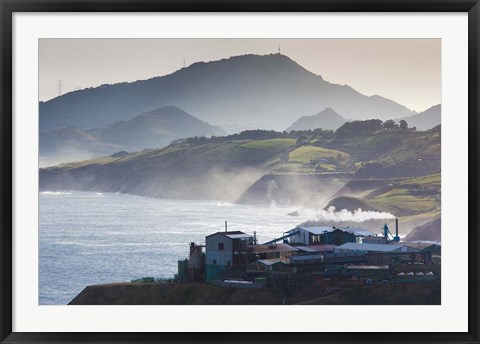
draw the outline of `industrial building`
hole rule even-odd
[[[361,242],[360,238],[367,237],[376,237],[377,234],[361,228],[341,228],[324,226],[320,227],[297,227],[288,231],[283,238],[288,239],[288,243],[295,244],[310,245],[327,244],[340,245],[344,243],[350,242],[354,243]]]
[[[359,243],[353,243],[349,242],[334,248],[334,253],[353,252],[367,253],[370,252],[417,252],[420,250],[404,245],[381,244]]]
[[[299,251],[299,248],[294,247],[287,244],[274,243],[267,245],[257,245],[253,246],[253,253],[257,259],[262,259],[283,258],[289,258],[295,253]]]
[[[256,234],[251,235],[241,231],[228,231],[225,225],[225,231],[213,233],[205,237],[205,244],[190,244],[190,260],[179,261],[179,271],[177,280],[181,282],[200,281],[226,286],[261,288],[268,286],[304,285],[309,284],[331,286],[342,286],[363,285],[367,280],[371,283],[385,282],[402,283],[426,279],[435,279],[440,277],[440,268],[441,246],[436,244],[413,243],[408,244],[400,242],[398,234],[398,221],[394,236],[385,224],[382,229],[382,235],[357,227],[349,227],[339,228],[326,226],[320,227],[296,227],[284,233],[280,237],[262,244],[257,244]],[[397,274],[405,271],[415,273],[407,278]]]
[[[225,224],[225,232],[219,232],[209,235],[205,238],[205,278],[206,282],[218,279],[225,271],[234,270],[240,270],[244,269],[250,258],[253,254],[254,238],[253,236],[240,231],[227,231],[227,224]]]

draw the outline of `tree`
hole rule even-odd
[[[407,128],[408,130],[408,123],[404,120],[400,120],[399,125],[400,125],[400,129],[406,130]]]
[[[388,120],[384,122],[384,128],[387,129],[395,129],[396,127],[395,121],[393,120]]]
[[[359,121],[348,122],[344,123],[341,127],[336,130],[335,136],[341,138],[371,134],[383,128],[383,121],[376,119],[371,120]]]

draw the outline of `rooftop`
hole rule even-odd
[[[298,249],[305,252],[315,252],[315,253],[319,251],[314,250],[316,249],[311,248],[308,246],[297,246]]]
[[[332,232],[338,229],[339,230],[353,234],[359,236],[377,236],[377,234],[371,231],[362,228],[356,227],[349,227],[341,228],[326,226],[321,226],[317,227],[297,227],[287,232],[292,233],[300,229],[304,230],[315,235]]]
[[[349,242],[341,245],[336,248],[340,250],[343,249],[352,250],[365,251],[369,251],[388,252],[391,252],[397,250],[406,245],[395,245],[381,244],[357,243],[353,243]]]
[[[377,265],[349,265],[348,267],[347,265],[347,270],[384,270],[389,268],[389,266],[387,265],[375,266]]]
[[[410,242],[409,241],[408,246],[419,249],[422,249],[433,246],[434,247],[440,247],[442,246],[436,243],[418,242]]]
[[[260,263],[269,266],[280,263],[282,264],[286,264],[286,260],[284,259],[278,258],[274,258],[272,259],[264,259],[256,260]]]
[[[308,247],[318,252],[324,252],[333,251],[335,247],[338,247],[335,245],[328,244],[325,244],[321,245],[311,245]]]
[[[279,243],[278,244],[264,245],[255,245],[253,248],[253,252],[256,253],[277,252],[289,252],[296,251],[299,249],[294,247],[287,244],[283,244]]]
[[[253,236],[245,233],[241,231],[221,231],[223,232],[218,232],[208,235],[207,238],[213,235],[219,234],[223,235],[232,239],[249,238],[253,238]]]
[[[371,231],[358,227],[347,227],[345,228],[340,228],[341,230],[360,236],[366,236],[364,237],[373,236],[377,236],[377,234]]]

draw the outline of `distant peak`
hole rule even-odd
[[[425,110],[425,111],[437,109],[441,109],[441,104],[437,104],[435,105],[434,105]]]
[[[320,112],[323,113],[333,113],[337,114],[337,113],[333,108],[327,107],[325,109]]]
[[[332,108],[328,107],[326,107],[326,108],[315,115],[313,116],[323,116],[327,115],[339,117],[340,117],[344,118],[339,114]]]
[[[233,56],[219,60],[205,61],[200,61],[193,63],[189,66],[176,71],[185,73],[191,70],[209,68],[215,66],[222,66],[235,68],[236,67],[261,66],[266,65],[287,71],[294,71],[298,73],[307,73],[311,75],[316,75],[309,71],[288,56],[279,52],[261,55],[259,54],[246,54]]]
[[[185,111],[175,106],[171,105],[167,105],[143,113],[142,115],[153,115],[169,113],[183,113],[187,114]]]
[[[126,156],[130,154],[126,151],[120,151],[115,153],[111,155],[110,156],[110,157],[117,158],[125,157]]]

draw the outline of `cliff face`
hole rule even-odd
[[[331,197],[343,187],[350,177],[346,174],[316,175],[312,174],[296,175],[292,174],[282,175],[270,174],[264,176],[257,181],[241,195],[237,202],[247,204],[271,204],[302,205],[306,207],[314,207],[321,208],[326,206]]]
[[[213,285],[193,283],[188,284],[172,283],[150,283],[144,284],[125,283],[119,284],[100,285],[87,287],[68,304],[71,305],[282,305],[285,300],[285,293],[283,289],[268,288],[262,289],[225,288]],[[286,304],[290,305],[297,304],[364,305],[409,305],[415,305],[440,304],[440,281],[426,283],[370,286],[334,290],[315,287],[296,288],[286,299]]]

